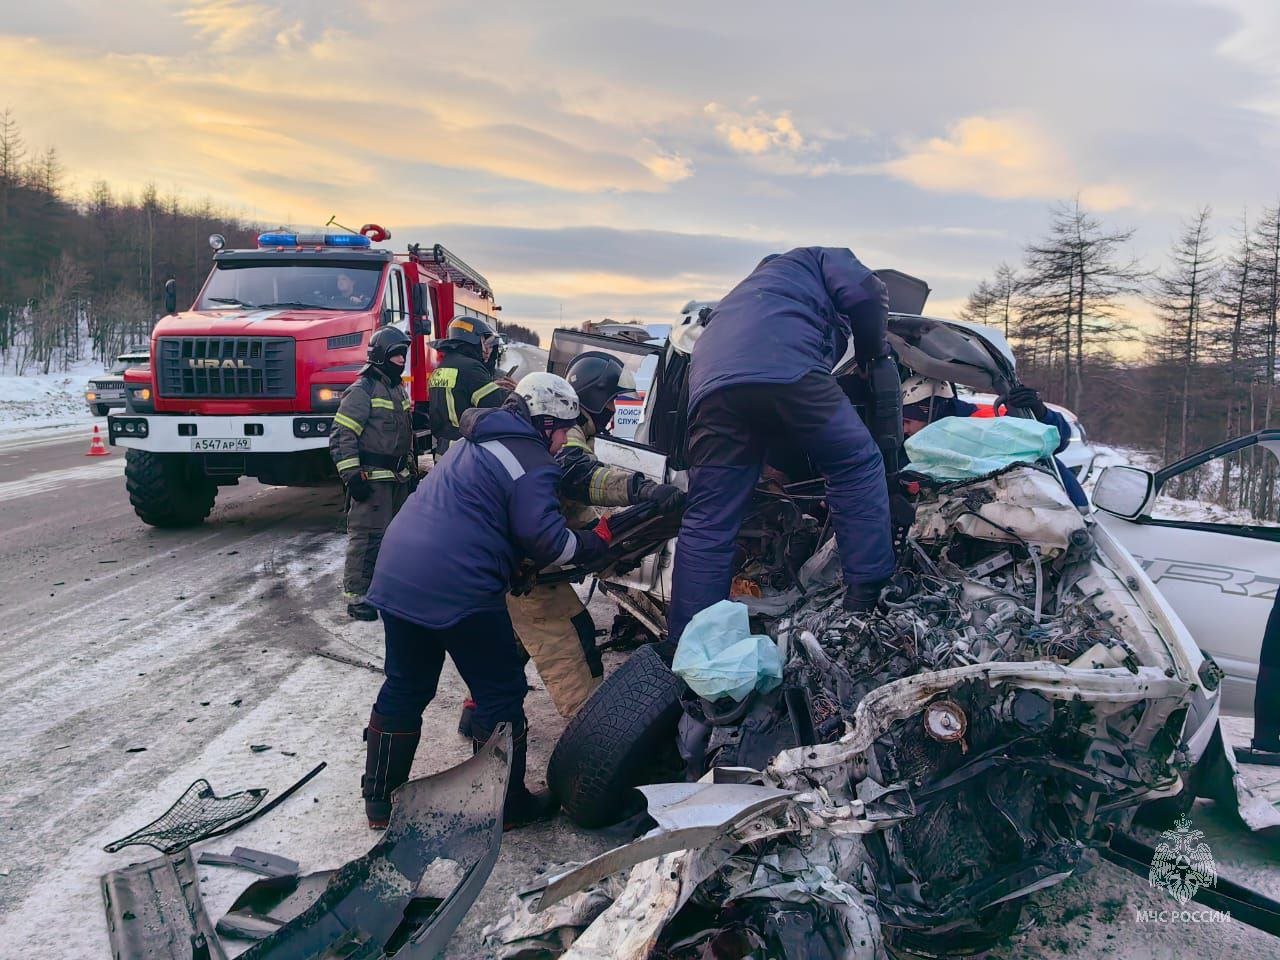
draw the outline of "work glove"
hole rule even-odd
[[[676,486],[671,484],[660,484],[643,477],[632,498],[633,503],[653,502],[663,514],[675,513],[683,509],[685,498],[684,492]]]
[[[1035,418],[1039,421],[1043,421],[1047,415],[1047,407],[1040,397],[1039,391],[1024,385],[1018,384],[999,400],[997,406],[1002,405],[1008,410],[1016,408],[1026,408],[1031,410]]]
[[[356,473],[347,480],[347,489],[350,496],[354,501],[363,503],[369,500],[373,494],[372,483],[361,473]]]

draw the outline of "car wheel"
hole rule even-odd
[[[636,786],[651,782],[663,765],[670,765],[675,746],[683,684],[651,645],[642,647],[605,680],[570,721],[556,745],[548,766],[547,783],[568,817],[581,827],[596,828],[619,822],[641,809],[641,797],[633,791]]]

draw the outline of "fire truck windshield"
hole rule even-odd
[[[195,308],[201,310],[282,307],[360,311],[369,309],[378,293],[382,264],[325,264],[312,261],[287,261],[266,263],[259,260],[238,262],[233,260],[217,263]]]

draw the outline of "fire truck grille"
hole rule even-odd
[[[240,337],[161,337],[158,344],[158,383],[160,396],[167,397],[212,398],[292,398],[295,393],[295,341],[290,338]]]

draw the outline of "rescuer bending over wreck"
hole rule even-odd
[[[558,509],[557,488],[561,472],[554,459],[579,419],[578,399],[565,379],[545,372],[526,375],[500,409],[470,409],[461,418],[461,438],[433,468],[388,530],[368,600],[382,614],[385,636],[384,679],[366,729],[367,755],[362,790],[371,827],[385,827],[391,812],[391,793],[408,779],[420,736],[423,711],[434,697],[446,653],[453,661],[476,702],[472,724],[473,745],[478,750],[501,722],[511,723],[514,747],[503,822],[508,829],[551,817],[556,805],[546,794],[532,794],[524,785],[528,728],[522,704],[528,687],[505,599],[520,560],[527,558],[538,566],[594,561],[607,546],[607,532],[570,531]],[[449,575],[442,578],[432,558],[449,557]]]
[[[849,249],[809,247],[767,257],[714,308],[693,352],[689,380],[689,494],[676,549],[668,639],[674,645],[695,613],[728,596],[735,544],[744,512],[759,477],[767,447],[792,445],[808,456],[826,478],[828,499],[842,561],[847,609],[869,611],[895,570],[888,495],[882,457],[875,441],[830,373],[852,339],[859,366],[871,377],[890,367],[896,385],[896,368],[885,339],[888,311],[886,287]]]

